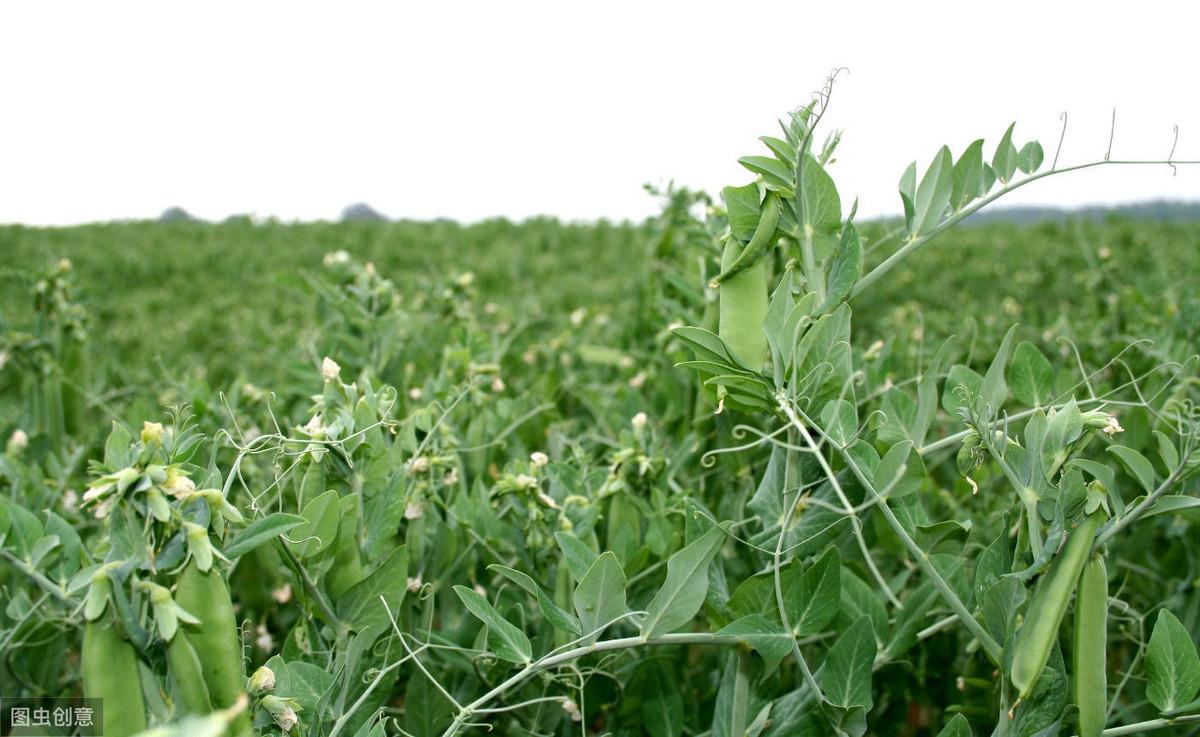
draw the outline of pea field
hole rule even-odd
[[[101,699],[103,735],[367,737],[472,735],[710,737],[1200,735],[1200,359],[1200,222],[1081,218],[1027,225],[967,219],[1015,189],[1118,160],[1068,166],[1013,128],[900,171],[895,221],[859,221],[851,184],[836,182],[838,136],[820,128],[820,99],[745,143],[744,178],[719,192],[647,187],[662,213],[643,223],[387,221],[296,224],[251,220],[108,223],[64,228],[0,227],[0,688],[7,734],[99,734],[74,727],[15,727],[16,706],[37,699]]]

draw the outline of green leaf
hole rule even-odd
[[[730,229],[733,236],[744,243],[750,241],[754,233],[760,218],[761,208],[761,198],[758,185],[753,183],[740,187],[725,187],[722,191],[722,196],[725,203]]]
[[[388,614],[396,615],[407,591],[407,571],[408,565],[407,550],[405,546],[398,546],[390,554],[371,574],[348,590],[336,603],[338,617],[356,631],[361,631],[369,627],[391,629],[391,620]]]
[[[982,157],[983,139],[978,139],[970,144],[954,166],[953,175],[953,190],[951,198],[951,206],[956,212],[975,199],[985,194],[987,190]]]
[[[756,156],[746,156],[738,159],[739,163],[748,170],[762,177],[764,183],[768,189],[779,192],[786,196],[793,196],[793,172],[789,166],[772,157]]]
[[[1036,346],[1027,341],[1022,341],[1014,351],[1012,363],[1009,369],[1009,381],[1013,394],[1021,403],[1030,407],[1044,407],[1052,400],[1054,374],[1052,365]]]
[[[572,614],[558,606],[548,595],[532,578],[525,574],[509,567],[497,564],[491,564],[488,569],[494,571],[507,578],[535,597],[544,616],[551,625],[561,630],[577,636],[581,634],[581,626],[579,620]]]
[[[674,678],[674,673],[660,662],[651,660],[645,666],[648,674],[643,681],[642,719],[651,737],[679,737],[684,731],[684,705]]]
[[[306,522],[305,517],[283,513],[273,513],[265,517],[256,520],[246,527],[223,548],[223,554],[230,559],[235,559],[248,553],[265,543],[286,532]]]
[[[804,233],[810,233],[817,237],[828,238],[835,236],[841,225],[841,202],[835,183],[822,166],[810,155],[806,155],[803,163],[802,180],[799,202],[803,207],[801,227]]]
[[[626,602],[626,579],[622,566],[613,552],[607,551],[598,557],[579,582],[573,597],[574,605],[579,617],[581,633],[588,636],[587,642],[594,642],[601,633],[596,631],[628,610]]]
[[[831,547],[805,571],[797,584],[784,587],[784,606],[793,632],[800,636],[816,634],[831,622],[839,610],[841,595],[841,575],[840,556],[836,547]]]
[[[923,176],[915,195],[913,221],[910,235],[917,236],[930,232],[938,225],[950,203],[953,186],[953,172],[952,155],[948,147],[943,146],[931,163]]]
[[[1005,379],[1005,371],[1011,349],[1011,345],[1017,326],[1013,325],[1009,328],[996,352],[980,387],[980,404],[978,410],[988,409],[991,416],[997,415],[1007,399],[1008,389]]]
[[[668,559],[666,580],[647,606],[647,615],[640,624],[642,640],[674,631],[690,622],[702,606],[708,586],[707,566],[724,542],[726,531],[720,527],[713,527],[696,541],[677,552]]]
[[[1042,165],[1044,158],[1043,149],[1038,141],[1028,141],[1020,150],[1017,156],[1017,166],[1024,174],[1032,174]]]
[[[914,161],[905,169],[900,180],[898,189],[901,197],[905,214],[906,232],[912,235],[915,212],[916,172],[916,162]]]
[[[559,531],[555,533],[555,538],[563,554],[563,559],[573,579],[578,582],[584,577],[598,556],[595,552],[571,533]]]
[[[1192,701],[1200,689],[1200,657],[1187,629],[1169,610],[1163,609],[1159,614],[1146,653],[1146,666],[1147,680],[1146,695],[1150,702],[1162,712],[1170,712]]]
[[[946,724],[946,726],[938,733],[937,737],[973,737],[973,732],[970,726],[969,720],[962,714],[955,714]]]
[[[1015,122],[1008,127],[997,148],[992,161],[992,168],[999,180],[1006,183],[1011,179],[1017,168],[1018,151],[1012,141],[1012,135],[1015,126]]]
[[[834,705],[845,708],[859,706],[869,711],[873,705],[871,686],[872,667],[877,650],[872,623],[869,617],[864,616],[857,619],[838,639],[828,653],[818,676],[818,681],[827,699]]]
[[[720,630],[716,634],[736,637],[758,652],[767,662],[776,664],[789,654],[792,649],[793,636],[783,629],[779,623],[759,614],[750,614],[736,620]]]
[[[821,411],[820,420],[826,435],[836,443],[838,447],[845,447],[853,442],[858,431],[858,425],[857,406],[842,398],[837,398],[825,404]]]
[[[468,610],[488,627],[487,639],[489,647],[499,658],[516,663],[530,663],[532,658],[532,646],[527,636],[519,629],[508,621],[481,595],[473,589],[457,584],[453,589]]]
[[[843,229],[839,248],[830,267],[827,296],[824,304],[820,307],[819,312],[827,312],[845,299],[850,293],[854,285],[860,277],[863,265],[863,254],[860,235],[852,223],[846,223]]]
[[[296,557],[302,560],[313,557],[327,549],[335,541],[339,520],[339,496],[336,490],[329,490],[308,502],[299,515],[305,520],[303,524],[296,526],[288,537],[288,546]]]
[[[1147,494],[1152,493],[1155,487],[1155,473],[1152,465],[1149,460],[1135,450],[1122,445],[1115,444],[1108,447],[1108,451],[1116,456],[1126,470],[1142,487]]]

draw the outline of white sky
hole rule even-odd
[[[6,0],[0,7],[0,222],[56,224],[156,215],[173,204],[210,219],[244,211],[293,219],[334,219],[345,205],[362,200],[391,216],[412,218],[553,215],[573,219],[643,217],[656,209],[640,184],[670,180],[714,191],[750,180],[735,159],[760,151],[756,136],[775,133],[777,117],[810,98],[833,67],[845,66],[827,122],[846,131],[833,173],[845,200],[860,196],[862,216],[897,212],[896,181],[909,160],[927,162],[943,142],[956,152],[981,135],[993,145],[1010,121],[1017,120],[1017,143],[1036,136],[1052,158],[1064,109],[1071,118],[1060,165],[1103,157],[1112,107],[1118,107],[1114,158],[1166,158],[1175,124],[1181,126],[1176,158],[1200,159],[1200,2],[821,2],[495,2],[69,2]],[[1164,198],[1200,200],[1200,169],[1110,167],[1032,185],[1009,202],[1076,205]]]

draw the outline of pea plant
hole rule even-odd
[[[10,435],[0,466],[0,586],[5,591],[0,689],[11,695],[101,697],[105,734],[365,737],[473,734],[764,737],[847,735],[1123,735],[1200,726],[1200,594],[1195,546],[1190,541],[1200,466],[1197,360],[1140,340],[1078,342],[990,315],[998,330],[927,342],[922,325],[888,332],[853,317],[909,256],[934,240],[953,250],[956,224],[1008,193],[1044,178],[1104,165],[1192,163],[1103,160],[1063,167],[1009,126],[993,148],[976,139],[957,158],[947,146],[899,179],[904,219],[893,229],[858,221],[833,181],[840,134],[816,142],[830,87],[761,139],[766,153],[740,159],[753,180],[710,196],[674,186],[660,191],[665,213],[647,226],[646,271],[631,291],[637,307],[627,322],[583,306],[556,319],[487,302],[473,271],[432,277],[409,291],[344,250],[331,251],[308,279],[314,314],[274,392],[243,380],[217,391],[175,386],[189,401],[150,416],[128,411],[101,432],[82,430],[86,413],[41,411],[48,398],[84,399],[46,378],[78,375],[84,308],[71,300],[69,269],[58,267],[44,287],[46,331],[22,333],[22,371],[38,377],[29,431]]]

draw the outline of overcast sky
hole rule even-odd
[[[60,224],[155,215],[174,204],[207,219],[247,212],[289,219],[332,219],[349,203],[364,201],[392,217],[473,219],[549,214],[571,219],[642,218],[656,209],[640,185],[669,180],[712,190],[750,180],[735,159],[759,151],[757,136],[776,132],[776,118],[808,100],[833,67],[847,67],[836,88],[826,127],[844,129],[843,145],[831,170],[846,200],[858,195],[864,216],[898,211],[895,183],[909,160],[928,161],[943,142],[957,153],[976,136],[994,143],[1014,119],[1017,144],[1036,136],[1052,157],[1064,109],[1070,120],[1060,165],[1104,157],[1112,110],[1118,108],[1113,158],[1166,158],[1175,124],[1181,127],[1176,158],[1200,159],[1200,3],[892,2],[547,2],[72,2],[6,0],[0,7],[0,223]],[[1106,167],[1038,183],[1013,196],[1011,203],[1073,205],[1161,199],[1200,199],[1200,169]]]

